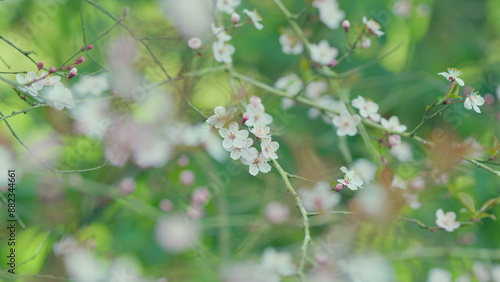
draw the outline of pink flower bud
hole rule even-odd
[[[80,64],[84,62],[85,60],[86,59],[82,56],[80,56],[75,62],[75,64]]]
[[[350,27],[350,21],[346,20],[345,19],[342,23],[342,26],[346,33],[347,31],[348,33],[348,31]]]
[[[198,38],[194,37],[192,38],[188,41],[188,45],[191,49],[195,50],[199,49],[202,45],[202,41]]]
[[[334,187],[333,186],[333,190],[337,192],[339,192],[343,189],[344,185],[339,183]]]
[[[191,185],[194,181],[195,180],[195,176],[193,172],[190,170],[185,170],[181,172],[180,176],[180,180],[183,185],[187,186]]]
[[[190,218],[195,219],[199,219],[203,217],[205,213],[201,207],[193,206],[189,206],[187,210],[186,215]]]
[[[484,97],[486,105],[490,105],[493,104],[495,99],[493,95],[489,93],[484,96]]]
[[[282,203],[274,201],[273,201],[269,203],[268,203],[265,209],[265,215],[268,220],[273,223],[277,224],[285,222],[288,218],[290,213],[288,206]]]
[[[56,72],[56,68],[54,67],[50,67],[49,72],[52,73]]]
[[[388,138],[389,145],[392,147],[397,146],[401,143],[401,136],[396,134],[392,134],[394,135],[390,135]]]
[[[239,14],[235,13],[234,12],[231,16],[231,22],[234,24],[236,24],[240,22],[241,18]]]
[[[70,79],[75,76],[77,75],[77,70],[76,68],[72,68],[70,72],[69,71],[68,79]]]
[[[89,50],[93,49],[94,45],[93,47],[93,44],[88,44],[87,46],[87,50]]]
[[[206,204],[209,200],[211,196],[211,195],[208,189],[203,187],[201,187],[196,189],[195,189],[193,193],[191,198],[191,202],[193,206],[200,206]]]
[[[250,104],[255,107],[259,106],[261,103],[261,99],[257,96],[252,96],[249,100]]]
[[[44,65],[44,63],[43,62],[39,62],[38,65],[38,70],[39,70],[43,69]]]
[[[135,190],[136,186],[136,180],[130,177],[127,177],[122,180],[119,185],[119,189],[122,193],[126,195],[131,193]]]
[[[167,199],[163,199],[159,204],[160,209],[166,212],[171,211],[173,207],[173,205],[171,201]]]
[[[245,112],[242,116],[242,124],[244,124],[249,118],[249,114]]]

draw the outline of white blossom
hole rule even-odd
[[[64,86],[61,82],[57,82],[53,87],[51,91],[49,91],[48,96],[47,102],[53,107],[57,109],[58,110],[62,110],[64,107],[69,108],[73,108],[75,105],[71,91]]]
[[[215,114],[211,116],[207,119],[207,123],[214,126],[214,127],[218,129],[222,127],[229,121],[233,118],[235,111],[236,113],[236,108],[231,108],[226,111],[225,107],[221,106],[219,106],[214,109]]]
[[[358,98],[352,100],[352,103],[351,101],[353,107],[359,109],[359,113],[361,117],[366,118],[368,118],[374,122],[379,122],[381,118],[380,114],[378,114],[379,105],[375,103],[375,102],[367,100],[360,96],[356,97]]]
[[[381,119],[381,125],[385,128],[394,131],[398,132],[402,132],[406,131],[407,127],[408,126],[400,124],[399,118],[397,116],[393,116],[388,120],[384,118]]]
[[[479,106],[481,106],[485,103],[485,99],[479,95],[477,95],[478,93],[477,91],[473,91],[470,95],[466,95],[466,98],[464,102],[464,107],[469,110],[473,108],[475,112],[480,113],[481,113]]]
[[[241,0],[217,0],[216,3],[216,8],[218,11],[225,12],[228,14],[231,14],[235,12],[235,8],[239,6],[241,2]]]
[[[290,74],[288,75],[280,78],[276,81],[274,86],[278,89],[283,90],[292,95],[293,96],[298,94],[302,89],[303,85],[303,81],[295,74]]]
[[[232,63],[232,55],[233,55],[235,51],[235,47],[232,45],[228,44],[221,40],[217,40],[219,41],[214,42],[212,47],[214,56],[214,59],[219,62],[230,63]]]
[[[241,162],[246,165],[249,165],[249,170],[250,174],[254,176],[258,174],[259,171],[263,173],[268,173],[271,169],[271,167],[267,162],[269,159],[265,157],[261,152],[259,155],[259,153],[255,147],[252,147],[242,153],[242,155]]]
[[[276,153],[279,147],[279,143],[275,141],[272,141],[271,138],[266,138],[262,140],[261,144],[262,154],[266,157],[270,159],[278,159],[278,155]]]
[[[462,79],[458,78],[462,73],[463,72],[458,69],[454,68],[447,68],[448,72],[441,72],[437,74],[440,75],[444,77],[448,80],[452,82],[455,81],[461,86],[464,86],[464,82]]]
[[[36,80],[39,78],[37,78],[35,73],[30,71],[31,72],[28,72],[24,78],[21,74],[16,74],[16,79],[19,84],[18,89],[21,91],[26,92],[33,96],[38,96],[38,91],[42,89],[44,84],[43,85],[43,80]]]
[[[259,22],[262,20],[262,17],[258,14],[256,10],[252,11],[247,10],[249,9],[245,9],[244,8],[243,13],[247,15],[251,23],[253,23],[255,27],[259,30],[261,30],[263,29],[263,25]]]
[[[330,65],[335,63],[335,59],[338,54],[338,52],[337,48],[333,47],[332,48],[328,42],[329,41],[323,40],[318,44],[311,44],[310,49],[311,54],[311,58],[313,61],[322,65]]]
[[[234,146],[236,147],[240,147],[244,146],[245,142],[245,139],[248,137],[249,133],[247,130],[239,130],[239,125],[235,122],[231,122],[228,127],[228,129],[224,128],[219,128],[219,133],[224,139],[222,143],[223,146],[226,150]]]
[[[259,125],[256,125],[251,129],[250,130],[256,137],[262,139],[270,137],[269,132],[270,134],[270,129],[268,126],[257,124]]]
[[[352,190],[357,190],[358,188],[362,188],[362,186],[364,182],[362,178],[353,170],[349,170],[345,167],[344,166],[339,169],[345,174],[343,179],[337,179],[338,182]]]
[[[361,121],[361,117],[357,115],[350,115],[347,111],[343,111],[340,115],[335,116],[333,119],[333,124],[337,127],[337,131],[336,132],[338,136],[344,136],[346,135],[353,136],[357,134],[357,127],[356,127]]]
[[[283,53],[288,54],[296,55],[302,53],[304,49],[304,45],[300,42],[299,38],[288,33],[284,33],[280,35],[279,40],[280,43],[282,48]]]
[[[295,274],[298,268],[293,264],[293,259],[291,254],[287,252],[278,252],[273,248],[266,248],[263,255],[261,262],[262,266],[275,272],[280,276],[291,276]]]
[[[381,31],[381,27],[377,22],[372,19],[369,20],[365,17],[363,17],[363,22],[370,33],[372,33],[379,37],[380,37],[385,34]]]
[[[461,224],[460,223],[456,221],[456,214],[453,212],[448,212],[444,213],[443,209],[438,209],[436,212],[436,225],[439,227],[444,229],[449,232],[453,232],[455,229],[459,228]]]

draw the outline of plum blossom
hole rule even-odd
[[[303,202],[304,208],[309,212],[313,212],[326,211],[331,209],[339,203],[340,203],[341,197],[339,193],[332,192],[330,185],[327,182],[323,181],[318,183],[317,183],[313,189],[308,189],[302,188],[298,191]]]
[[[38,96],[38,91],[42,89],[44,84],[43,85],[43,80],[36,80],[39,78],[37,78],[35,73],[30,71],[31,72],[28,72],[24,78],[21,74],[16,74],[16,79],[19,84],[18,89],[21,91],[26,92],[31,95],[34,96]]]
[[[464,102],[464,107],[469,110],[473,108],[475,112],[480,113],[481,113],[479,106],[481,106],[485,103],[485,99],[479,95],[476,95],[479,93],[476,91],[472,91],[473,92],[469,95],[466,95],[466,98]]]
[[[348,187],[348,188],[352,190],[356,190],[362,186],[364,182],[362,178],[353,170],[349,170],[345,167],[344,166],[339,169],[345,174],[343,179],[337,179],[338,182],[343,185]]]
[[[320,21],[324,23],[325,25],[331,29],[337,29],[342,21],[345,17],[345,12],[339,9],[339,6],[336,0],[315,0],[312,5],[318,8]]]
[[[316,81],[310,82],[307,86],[305,90],[305,96],[311,99],[314,100],[318,99],[321,95],[323,93],[327,90],[328,86],[327,82],[324,80],[319,80],[321,81]]]
[[[407,127],[408,126],[400,124],[399,118],[397,116],[393,116],[388,120],[384,118],[381,119],[381,125],[385,128],[394,131],[398,132],[402,132],[406,131]]]
[[[366,159],[362,158],[355,160],[353,164],[352,165],[352,169],[356,171],[363,180],[367,182],[373,181],[375,178],[378,167],[373,163]]]
[[[274,201],[270,201],[266,206],[265,211],[265,215],[268,220],[273,223],[277,224],[282,223],[287,220],[288,217],[290,213],[290,210],[288,206],[280,202]]]
[[[361,42],[361,48],[366,49],[370,47],[371,47],[371,39],[367,38],[363,38]]]
[[[364,24],[370,33],[372,33],[379,37],[381,37],[385,33],[380,30],[381,26],[377,22],[372,19],[369,20],[365,17],[362,18]]]
[[[361,117],[366,118],[368,118],[374,122],[379,122],[381,118],[380,114],[378,114],[379,105],[374,102],[369,100],[368,101],[363,98],[364,97],[358,96],[357,98],[352,100],[352,103],[351,101],[353,107],[359,109],[359,113]]]
[[[283,90],[292,95],[297,95],[302,89],[303,85],[303,81],[295,74],[289,74],[289,75],[279,78],[276,82],[274,86],[278,89]]]
[[[241,148],[245,143],[245,139],[248,137],[249,133],[247,130],[239,130],[239,125],[235,122],[231,122],[229,125],[229,129],[223,128],[219,128],[219,133],[224,139],[222,143],[223,146],[226,150],[234,146],[236,147],[240,147]]]
[[[459,228],[461,224],[460,223],[456,221],[456,215],[455,213],[450,211],[445,213],[442,209],[438,209],[436,212],[436,217],[437,217],[436,221],[436,225],[439,227],[444,229],[449,232],[453,232],[455,229]]]
[[[235,12],[235,8],[239,6],[241,2],[241,0],[217,0],[216,4],[216,8],[218,11],[225,12],[228,14],[231,14]]]
[[[265,109],[264,105],[260,102],[260,98],[256,97],[258,96],[253,96],[250,100],[250,104],[247,105],[245,114],[244,115],[246,119],[244,123],[248,126],[265,125],[269,125],[272,121],[273,120],[272,116],[266,113],[265,114]],[[258,98],[258,100],[253,98]]]
[[[173,215],[169,216],[166,216],[158,220],[156,227],[156,240],[164,250],[171,252],[178,253],[185,251],[195,246],[198,239],[200,228],[199,223],[194,220],[186,218],[180,215]]]
[[[264,154],[258,152],[256,148],[252,147],[247,150],[243,152],[241,162],[246,165],[249,165],[249,171],[251,175],[255,176],[257,175],[259,171],[263,173],[268,173],[271,169],[271,167],[267,162],[269,159],[263,155]]]
[[[280,35],[279,40],[280,43],[282,48],[283,53],[287,54],[296,55],[302,53],[304,49],[304,45],[300,42],[299,38],[289,33],[284,33]]]
[[[452,82],[455,81],[461,86],[464,86],[464,82],[462,79],[458,78],[462,73],[463,72],[458,69],[454,68],[447,68],[448,72],[441,72],[437,74],[440,75],[444,77],[448,80]]]
[[[338,54],[338,49],[334,47],[331,47],[327,40],[323,40],[318,44],[311,44],[310,48],[311,58],[313,61],[322,65],[331,65],[335,63],[335,59]]]
[[[64,86],[61,82],[57,82],[53,87],[53,88],[48,94],[48,103],[53,107],[57,109],[58,110],[62,110],[64,107],[69,108],[73,108],[75,105],[71,91]]]
[[[212,125],[216,128],[219,129],[222,127],[229,121],[233,118],[235,111],[236,113],[236,108],[230,108],[226,111],[225,107],[221,106],[219,106],[214,109],[215,114],[209,117],[206,122],[211,125]]]
[[[58,82],[60,82],[61,77],[57,75],[50,75],[46,72],[42,72],[40,76],[40,80],[43,84],[45,86],[51,86],[57,83]]]
[[[270,159],[278,159],[278,155],[276,153],[279,147],[279,143],[275,141],[272,141],[271,138],[264,138],[261,143],[262,153],[264,156]]]
[[[229,148],[225,150],[230,152],[230,156],[233,160],[237,160],[238,159],[242,156],[243,152],[247,150],[252,146],[253,142],[254,141],[250,138],[247,138],[243,140],[243,142],[240,147],[237,147],[233,146],[230,148]]]
[[[226,33],[223,27],[218,27],[213,24],[211,26],[212,32],[216,37],[218,41],[226,42],[227,41],[231,40],[232,37]]]
[[[268,126],[257,124],[259,125],[256,125],[251,129],[250,130],[256,137],[262,139],[270,137],[269,135],[270,129]]]
[[[262,17],[258,14],[256,10],[252,11],[247,10],[249,9],[245,9],[244,8],[243,13],[247,15],[251,23],[253,23],[255,27],[259,30],[261,30],[263,29],[263,25],[259,22],[262,20]]]
[[[348,111],[344,111],[339,115],[335,116],[333,119],[333,124],[337,127],[337,131],[336,132],[338,136],[344,136],[346,135],[353,136],[357,134],[357,127],[356,127],[361,121],[361,117],[357,115],[350,115]]]
[[[220,40],[215,42],[214,42],[212,48],[213,46],[214,59],[219,62],[230,63],[232,63],[232,55],[233,55],[235,51],[235,47],[233,45],[227,44],[224,41]]]
[[[280,276],[291,276],[295,274],[297,270],[296,266],[293,263],[293,259],[291,254],[287,252],[278,252],[273,248],[266,248],[261,261],[261,265],[268,269],[269,269],[276,273]]]

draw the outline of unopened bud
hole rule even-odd
[[[342,26],[346,33],[347,31],[348,33],[348,31],[350,27],[350,22],[348,20],[344,20],[342,23]]]
[[[84,62],[85,62],[85,58],[82,56],[80,56],[75,62],[75,64],[80,64]]]
[[[72,68],[70,72],[69,71],[68,79],[70,79],[75,76],[77,75],[77,70],[76,68]]]
[[[236,24],[240,22],[241,18],[239,14],[235,13],[234,12],[231,16],[231,22],[234,24]]]
[[[87,46],[87,50],[89,50],[93,49],[94,45],[93,47],[93,44],[88,44]]]
[[[343,189],[344,185],[339,183],[339,184],[336,185],[336,186],[332,188],[334,191],[339,192]]]
[[[245,112],[242,116],[242,124],[246,124],[245,123],[249,118],[249,114]]]
[[[38,65],[38,70],[39,70],[43,69],[44,65],[44,63],[43,62],[39,62]]]
[[[198,38],[194,37],[192,38],[188,41],[188,45],[191,49],[195,50],[199,49],[202,45],[202,41]]]
[[[56,68],[54,67],[50,67],[49,72],[52,73],[56,72]]]
[[[392,147],[397,146],[401,143],[401,136],[396,134],[392,134],[394,135],[390,135],[388,138],[389,145]]]

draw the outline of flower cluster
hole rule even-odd
[[[18,89],[23,92],[28,94],[33,97],[37,97],[48,103],[51,106],[58,110],[61,110],[65,108],[73,108],[75,105],[71,91],[65,87],[61,80],[60,76],[53,74],[56,69],[52,69],[51,73],[43,72],[38,76],[37,76],[41,69],[39,66],[39,70],[37,73],[30,71],[24,77],[20,74],[16,74],[16,79],[19,84]],[[77,72],[77,68],[72,68],[68,75],[68,79],[74,77]],[[38,94],[45,87],[49,87],[46,93]],[[38,64],[43,67],[43,63]],[[83,58],[79,60],[83,62]]]
[[[233,119],[236,108],[231,108],[228,110],[221,106],[215,108],[215,114],[209,117],[206,122],[210,127],[214,127],[219,129],[219,135],[223,138],[222,145],[224,149],[230,153],[230,157],[234,160],[240,159],[243,164],[248,165],[250,174],[255,176],[259,172],[266,173],[270,171],[272,167],[267,163],[272,159],[277,159],[279,155],[275,154],[279,147],[279,143],[272,140],[270,133],[270,129],[268,125],[272,122],[272,118],[269,114],[265,113],[265,109],[259,97],[253,96],[246,107],[246,111],[242,116],[241,124],[231,120]],[[256,142],[260,139],[260,151],[255,147],[251,146],[255,144],[253,139],[248,136],[252,133]],[[244,124],[248,129],[241,129]]]
[[[344,166],[339,169],[344,173],[344,178],[342,179],[338,179],[339,184],[336,186],[336,190],[339,191],[344,187],[347,187],[352,190],[356,190],[359,188],[363,188],[362,186],[364,182],[362,178],[353,170],[349,170],[345,167]]]
[[[232,63],[232,56],[235,52],[235,47],[227,42],[232,39],[231,35],[227,34],[224,27],[217,26],[212,23],[212,31],[216,39],[212,46],[214,58],[217,62]],[[242,0],[216,0],[216,9],[221,12],[224,12],[231,15],[231,22],[236,25],[240,20],[240,16],[234,11],[240,4]],[[263,29],[263,25],[260,22],[262,19],[256,11],[250,11],[247,9],[243,9],[243,13],[247,15],[249,24],[251,23],[259,30]],[[196,38],[192,38],[188,41],[188,45],[191,49],[196,50],[200,48],[202,44],[200,39]]]

